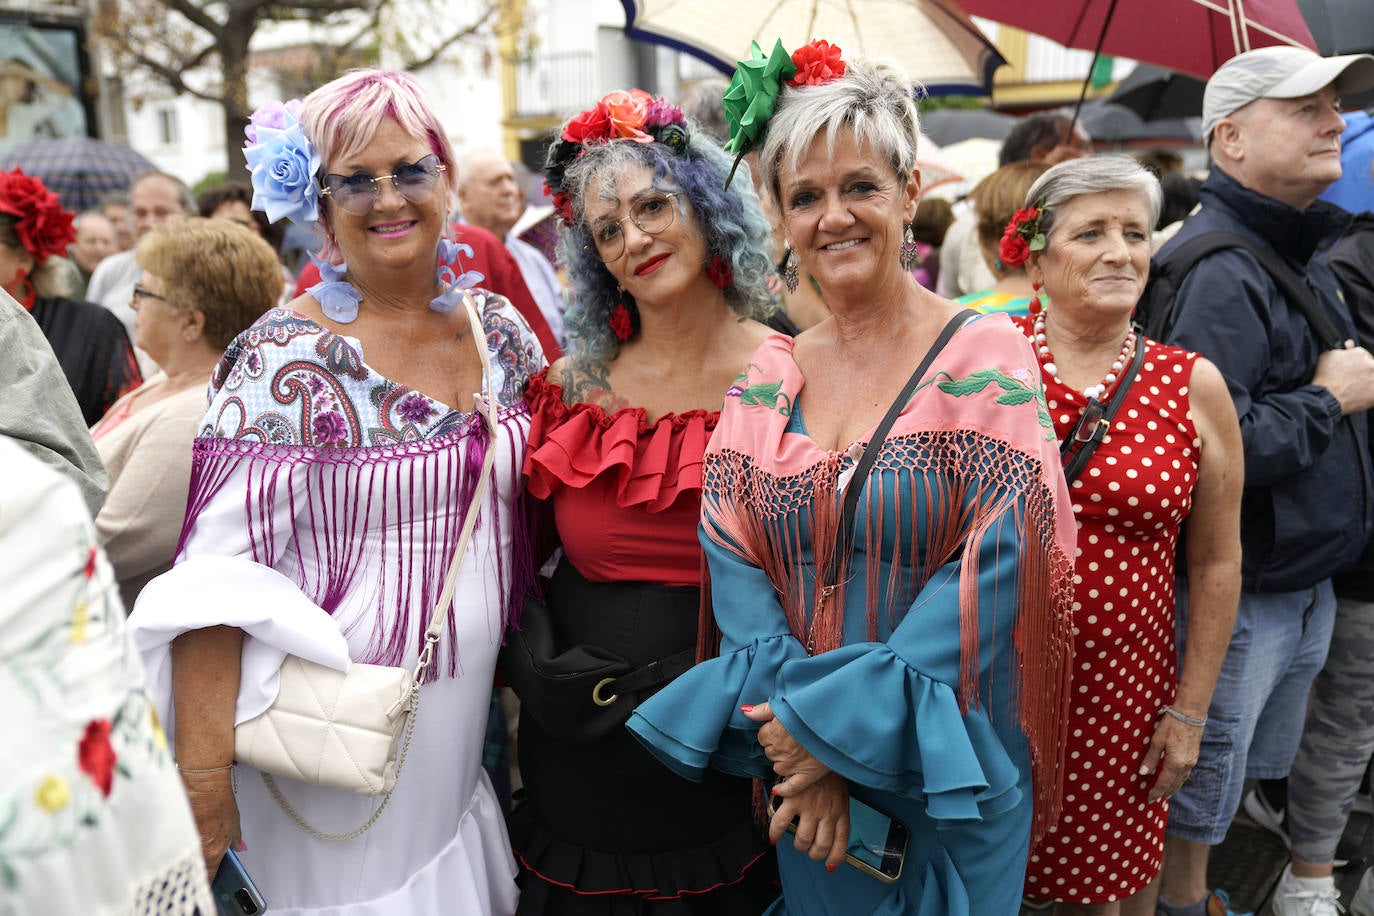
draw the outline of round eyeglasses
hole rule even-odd
[[[625,252],[625,237],[622,229],[623,223],[629,220],[642,232],[649,235],[656,235],[664,231],[672,225],[676,208],[674,201],[679,197],[679,192],[655,192],[632,202],[628,216],[616,219],[609,216],[595,221],[590,228],[598,256],[605,263],[611,263],[619,259]]]
[[[447,169],[434,153],[413,163],[398,165],[392,175],[375,176],[359,171],[349,176],[326,174],[320,181],[322,194],[329,197],[341,208],[356,215],[363,215],[373,208],[379,193],[378,181],[390,180],[397,193],[411,203],[422,203],[432,197],[439,175]]]

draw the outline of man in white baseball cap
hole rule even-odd
[[[1225,657],[1208,710],[1184,710],[1199,719],[1197,759],[1189,781],[1171,800],[1157,910],[1164,916],[1224,916],[1230,912],[1225,893],[1208,889],[1206,873],[1211,847],[1221,842],[1240,804],[1244,779],[1286,777],[1300,743],[1311,684],[1322,666],[1340,613],[1331,576],[1355,563],[1374,523],[1367,410],[1374,405],[1374,355],[1354,344],[1355,330],[1332,270],[1319,257],[1347,227],[1351,215],[1317,197],[1341,175],[1340,93],[1374,87],[1374,56],[1324,57],[1300,47],[1270,47],[1241,54],[1220,67],[1205,87],[1202,125],[1214,166],[1200,193],[1202,206],[1156,256],[1161,262],[1229,232],[1245,241],[1203,256],[1180,282],[1165,342],[1203,354],[1223,372],[1240,420],[1245,459],[1242,511],[1242,588]],[[1335,916],[1339,912],[1326,854],[1326,877],[1300,881],[1287,871],[1274,902],[1276,915]],[[1189,615],[1209,615],[1224,640],[1229,608],[1189,606],[1186,580],[1180,577],[1177,598],[1181,654]]]

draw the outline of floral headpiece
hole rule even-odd
[[[319,218],[320,193],[315,179],[322,166],[319,154],[297,120],[302,104],[298,98],[285,102],[271,102],[254,112],[245,131],[246,143],[244,151],[254,191],[251,208],[263,211],[272,223],[285,218],[306,229],[312,229]]]
[[[1040,227],[1043,210],[1043,201],[1035,206],[1022,208],[1016,211],[1009,222],[1001,238],[999,248],[999,260],[1005,268],[1019,268],[1026,262],[1031,252],[1044,250],[1047,241]]]
[[[568,166],[590,147],[618,140],[629,140],[641,143],[660,142],[679,156],[686,151],[688,140],[685,117],[680,109],[661,97],[656,98],[641,89],[611,91],[593,106],[570,119],[561,132],[559,139],[550,147],[544,168],[546,189],[553,195],[554,206],[565,224],[570,225],[574,219],[569,195],[564,191],[564,177]]]
[[[11,172],[0,172],[0,213],[17,217],[14,230],[22,246],[40,264],[51,256],[64,254],[76,235],[73,225],[73,214],[63,209],[58,196],[47,189],[39,178],[23,174],[22,169],[18,168]]]
[[[773,113],[784,82],[794,88],[826,84],[843,75],[846,69],[839,47],[824,40],[815,40],[789,55],[779,39],[771,52],[765,56],[757,42],[751,42],[751,57],[741,61],[722,100],[730,127],[730,138],[723,149],[737,158],[726,181],[727,187],[743,157],[753,149]]]

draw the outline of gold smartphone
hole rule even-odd
[[[909,830],[902,821],[851,796],[849,800],[850,833],[845,855],[845,861],[865,873],[885,883],[893,883],[900,878],[909,839]],[[777,797],[769,794],[768,811],[770,815],[774,814]],[[786,828],[795,834],[796,820]]]

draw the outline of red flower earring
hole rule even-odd
[[[709,261],[706,270],[707,275],[719,289],[724,290],[730,286],[733,280],[733,273],[730,264],[718,255],[714,255]]]

